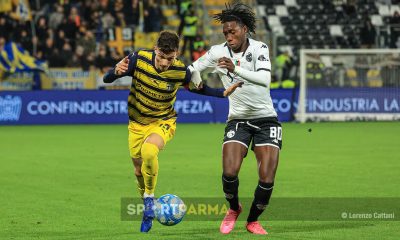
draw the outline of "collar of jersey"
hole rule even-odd
[[[228,46],[227,41],[224,46],[226,46],[228,49],[230,55],[233,59],[233,54],[231,48]],[[244,56],[247,50],[250,45],[249,37],[248,39],[247,37],[247,42],[248,44],[246,48],[243,52],[242,57]]]

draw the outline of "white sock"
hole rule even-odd
[[[144,193],[143,198],[145,198],[149,197],[154,198],[154,194],[150,194]]]

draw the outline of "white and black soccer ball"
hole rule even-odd
[[[182,221],[183,218],[186,212],[186,206],[182,200],[177,196],[172,194],[165,194],[158,198],[155,202],[155,211],[154,209],[156,219],[162,224],[168,226],[172,226],[177,224]]]

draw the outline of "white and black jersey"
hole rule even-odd
[[[269,87],[271,78],[265,79],[266,83],[263,85],[253,83],[235,74],[229,72],[225,69],[217,67],[218,59],[225,57],[230,58],[235,65],[236,66],[240,66],[240,68],[255,72],[260,71],[267,71],[270,77],[271,68],[271,64],[269,56],[269,49],[265,43],[251,39],[248,39],[249,45],[245,51],[240,53],[235,53],[230,49],[226,43],[218,45],[212,46],[208,52],[192,64],[192,67],[199,72],[203,71],[208,68],[213,68],[219,75],[225,88],[229,87],[237,81],[243,81],[244,83],[242,87],[235,90],[229,97],[229,111],[228,120],[239,119],[252,119],[268,117],[277,117],[277,115],[271,99]]]

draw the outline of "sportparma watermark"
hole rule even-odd
[[[313,198],[271,198],[269,204],[266,208],[264,213],[260,216],[259,220],[294,221],[400,221],[400,198]],[[220,221],[230,207],[224,197],[218,198],[204,198],[182,197],[184,204],[177,204],[165,205],[155,204],[155,210],[173,214],[185,212],[185,221]],[[140,198],[121,198],[121,221],[141,221],[144,209],[143,200]],[[253,201],[253,198],[240,198],[244,214],[238,217],[242,220],[245,220]]]

